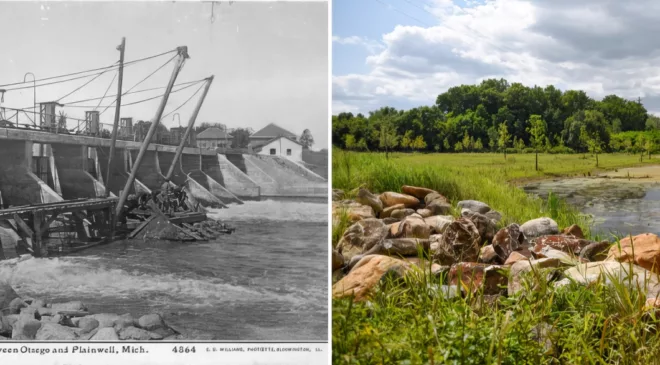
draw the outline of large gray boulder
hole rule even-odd
[[[466,209],[477,213],[484,214],[491,210],[491,208],[485,203],[479,201],[473,200],[464,200],[457,203],[457,207],[459,210]]]
[[[71,341],[77,339],[78,337],[74,330],[72,328],[63,326],[55,323],[46,322],[48,323],[43,323],[36,334],[35,339],[43,341],[53,340],[62,341]]]
[[[19,298],[19,296],[8,283],[4,282],[0,282],[0,309],[9,308],[11,303],[14,299]],[[3,311],[2,315],[3,314],[11,314]]]
[[[527,239],[529,239],[547,235],[554,235],[559,233],[559,228],[557,223],[552,219],[548,217],[543,217],[539,218],[533,219],[526,222],[520,226],[520,229]]]
[[[106,327],[98,330],[94,336],[89,340],[94,341],[117,341],[120,339],[119,338],[114,328],[110,327]]]

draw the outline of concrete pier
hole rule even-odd
[[[107,188],[112,196],[118,195],[124,188],[141,142],[117,140],[108,182],[106,180],[111,140],[86,136],[48,133],[43,131],[9,128],[0,128],[0,195],[3,207],[54,202],[74,199],[103,197]],[[264,197],[318,197],[327,196],[327,180],[301,165],[281,157],[241,154],[218,154],[213,150],[185,147],[170,179],[175,184],[187,189],[196,202],[205,207],[224,207],[229,204],[239,204],[246,200],[258,200]],[[131,188],[131,193],[160,189],[174,157],[176,147],[154,144],[149,147],[138,171],[135,183]],[[43,151],[43,156],[39,156],[39,151]]]

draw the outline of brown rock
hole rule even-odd
[[[537,253],[541,251],[544,247],[548,247],[568,253],[575,254],[579,254],[582,248],[593,242],[591,241],[576,238],[572,236],[562,235],[549,235],[547,236],[542,236],[534,240],[535,245],[534,246],[533,251]]]
[[[579,257],[590,261],[601,261],[607,258],[608,252],[612,245],[609,241],[602,241],[600,242],[593,242],[581,249]]]
[[[333,189],[332,192],[332,201],[340,201],[344,199],[345,194],[343,190],[337,189]]]
[[[431,233],[431,229],[422,217],[415,214],[406,217],[399,223],[397,228],[398,230],[396,237],[409,238],[418,238],[425,239],[429,238]]]
[[[501,264],[501,260],[500,259],[496,253],[492,245],[486,245],[482,247],[481,246],[479,257],[479,263],[487,263],[489,264],[494,263]]]
[[[443,203],[448,204],[449,202],[447,198],[440,194],[436,192],[432,192],[428,194],[423,198],[426,205],[428,205],[432,203],[432,202]]]
[[[344,266],[344,257],[336,250],[332,250],[332,271],[338,270]]]
[[[418,209],[416,212],[423,218],[427,218],[433,215],[433,213],[431,210],[424,208],[422,209]]]
[[[455,219],[451,216],[447,216],[435,215],[424,219],[427,225],[431,228],[431,232],[437,234],[442,234],[446,229]]]
[[[414,209],[406,208],[404,209],[400,209],[394,210],[391,214],[391,218],[395,218],[400,220],[415,213]]]
[[[417,207],[420,203],[419,199],[412,196],[406,194],[402,194],[394,192],[385,192],[380,195],[380,199],[383,203],[384,207],[389,207],[398,204],[404,204],[405,207],[409,208],[413,208]]]
[[[357,195],[355,201],[363,205],[370,206],[376,214],[380,213],[383,209],[383,204],[377,195],[375,195],[363,188],[360,188]]]
[[[393,239],[386,239],[381,242],[368,251],[364,253],[365,256],[370,255],[385,255],[398,257],[401,256],[418,256],[420,252],[428,252],[430,244],[429,239],[404,238],[395,238]]]
[[[405,205],[403,204],[397,204],[392,206],[384,208],[380,214],[379,216],[381,219],[384,218],[390,217],[393,211],[401,209],[405,209]]]
[[[367,299],[370,295],[375,287],[386,273],[391,270],[397,271],[400,275],[404,275],[411,265],[398,259],[387,256],[379,255],[370,255],[364,257],[354,268],[349,274],[333,285],[332,292],[333,298],[339,298],[353,296],[355,301],[361,301]]]
[[[465,219],[466,218],[473,222],[477,229],[481,238],[480,244],[484,242],[491,243],[497,231],[496,223],[484,215],[482,214],[471,211],[465,215]]]
[[[332,207],[332,211],[333,221],[339,221],[340,217],[345,213],[351,222],[356,222],[362,220],[362,219],[375,218],[375,214],[373,210],[370,206],[363,205],[356,202],[348,201],[344,201],[340,202],[333,202]]]
[[[430,245],[430,250],[432,254],[439,249],[441,240],[442,240],[442,234],[433,234],[429,237]]]
[[[504,265],[513,265],[515,262],[520,261],[525,261],[529,260],[529,258],[516,251],[512,251],[509,256],[505,262]]]
[[[383,223],[387,225],[391,225],[392,224],[400,221],[400,219],[389,217],[381,219]]]
[[[503,266],[471,262],[463,262],[452,265],[448,277],[449,285],[458,285],[460,283],[471,291],[476,292],[483,288],[484,294],[488,295],[499,294],[507,284],[507,276],[501,270]]]
[[[561,234],[567,235],[571,235],[575,237],[580,239],[584,239],[585,238],[582,230],[578,225],[575,224],[565,228],[564,229]]]
[[[519,225],[515,223],[499,230],[495,235],[492,242],[493,248],[502,261],[506,261],[512,252],[520,249],[521,247],[528,246],[528,243],[525,237],[520,230]]]
[[[425,198],[428,194],[433,193],[438,193],[434,191],[434,190],[422,187],[417,187],[413,186],[403,185],[401,190],[405,194],[407,194],[415,197],[421,200]]]
[[[620,248],[615,244],[610,248],[608,256],[606,260],[614,260],[620,262],[633,263],[655,273],[660,273],[660,237],[654,234],[646,233],[632,237],[632,241],[630,236],[620,240]]]
[[[536,275],[543,275],[538,279],[548,280],[553,275],[551,270],[540,270],[543,269],[551,269],[558,268],[561,264],[560,259],[550,258],[542,258],[544,259],[532,260],[521,260],[516,262],[511,266],[508,284],[508,294],[511,295],[516,293],[522,289],[522,278],[525,273],[532,272]]]
[[[442,236],[438,249],[435,252],[433,257],[436,262],[442,265],[450,265],[459,262],[476,262],[479,254],[481,238],[475,225],[469,220],[465,218],[461,218],[451,223]]]
[[[342,254],[345,260],[349,260],[354,256],[370,249],[385,238],[388,233],[388,227],[381,221],[374,218],[364,219],[350,226],[344,233],[337,246],[337,251]]]
[[[429,209],[432,213],[434,215],[446,215],[451,214],[452,209],[450,204],[436,201],[433,201],[426,206],[426,209]]]

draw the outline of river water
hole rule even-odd
[[[644,233],[652,233],[660,235],[660,183],[652,181],[631,180],[604,178],[579,178],[577,179],[560,179],[533,183],[525,186],[524,190],[529,193],[537,195],[545,199],[550,191],[575,207],[583,213],[592,217],[592,232],[604,239],[611,239],[615,236],[619,237]]]
[[[130,313],[136,316],[156,312],[189,336],[199,339],[236,340],[327,340],[328,296],[328,220],[326,203],[266,200],[231,206],[227,209],[215,210],[208,215],[237,228],[233,235],[223,235],[214,241],[199,243],[121,241],[83,251],[74,256],[27,260],[14,265],[0,265],[0,279],[7,280],[19,294],[55,301],[82,300],[93,313]]]

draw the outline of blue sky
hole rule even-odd
[[[649,0],[630,2],[591,0],[574,1],[566,0],[334,0],[333,5],[333,114],[346,111],[366,113],[384,106],[404,108],[433,104],[436,96],[453,86],[478,83],[487,78],[503,78],[530,86],[551,84],[563,89],[580,89],[597,99],[613,93],[632,100],[639,97],[650,112],[660,112],[660,55],[660,37],[649,36],[660,31],[660,2]]]

